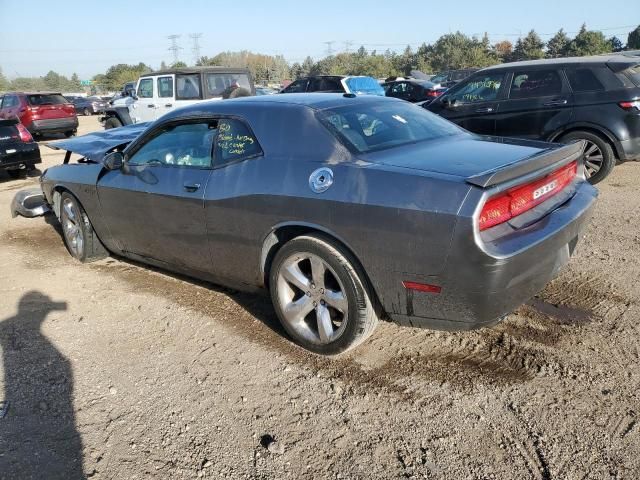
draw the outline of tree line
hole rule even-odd
[[[245,51],[220,53],[212,57],[203,56],[195,64],[201,66],[245,67],[249,69],[256,83],[278,83],[308,75],[328,74],[333,75],[367,75],[377,78],[409,75],[411,70],[420,70],[428,74],[444,70],[468,68],[480,68],[500,63],[535,59],[593,55],[611,52],[640,49],[640,25],[627,35],[626,45],[615,36],[608,38],[600,31],[589,30],[584,23],[579,31],[572,39],[562,28],[545,43],[533,29],[514,43],[507,40],[491,43],[487,34],[481,38],[458,32],[443,35],[432,44],[423,43],[414,51],[409,45],[400,53],[388,50],[382,52],[366,50],[363,46],[353,52],[343,52],[314,61],[309,55],[303,62],[296,62],[290,65],[282,55],[267,55]],[[75,73],[69,78],[52,71],[43,77],[18,78],[8,81],[0,69],[0,91],[15,90],[52,90],[69,92],[82,90],[78,77]],[[136,81],[141,74],[153,71],[152,67],[142,62],[137,64],[120,64],[109,67],[105,73],[94,75],[91,93],[106,91],[119,91],[126,82]],[[186,63],[178,62],[170,67],[186,67]],[[159,70],[169,68],[163,61]]]

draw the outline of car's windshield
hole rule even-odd
[[[364,76],[362,77],[357,77],[347,78],[345,81],[351,93],[358,94],[369,94],[382,96],[386,95],[384,89],[375,79],[371,77]]]
[[[431,78],[430,81],[431,82],[435,84],[440,83],[447,81],[447,79],[448,75],[445,73],[440,73],[442,74],[438,74]]]
[[[406,102],[392,101],[382,101],[373,103],[362,103],[324,110],[318,113],[319,119],[328,129],[336,134],[345,143],[362,153],[459,134],[465,131],[461,128],[446,120],[419,107]]]

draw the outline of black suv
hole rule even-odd
[[[517,62],[490,67],[479,71],[424,107],[476,133],[487,135],[519,137],[549,141],[568,142],[578,139],[585,140],[585,172],[591,183],[597,183],[607,176],[615,165],[616,159],[622,161],[640,158],[640,56],[614,55]]]

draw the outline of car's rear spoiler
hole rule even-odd
[[[571,162],[580,158],[583,153],[585,142],[581,140],[566,145],[549,148],[529,157],[524,158],[510,164],[488,171],[483,172],[466,178],[466,182],[480,187],[485,188],[510,181],[537,171],[547,171]]]
[[[100,163],[105,155],[116,148],[124,146],[131,142],[136,138],[148,127],[149,123],[140,123],[112,129],[90,133],[82,136],[58,141],[50,142],[46,144],[47,147],[58,150],[66,150],[68,156],[72,153],[78,154],[93,162]],[[65,164],[69,160],[65,158]]]

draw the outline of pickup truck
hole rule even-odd
[[[184,106],[207,100],[231,98],[242,96],[255,95],[255,87],[250,72],[243,68],[215,67],[190,67],[150,72],[139,77],[134,91],[129,91],[129,95],[115,100],[100,119],[106,129],[115,128],[125,125],[154,121],[169,111]]]

